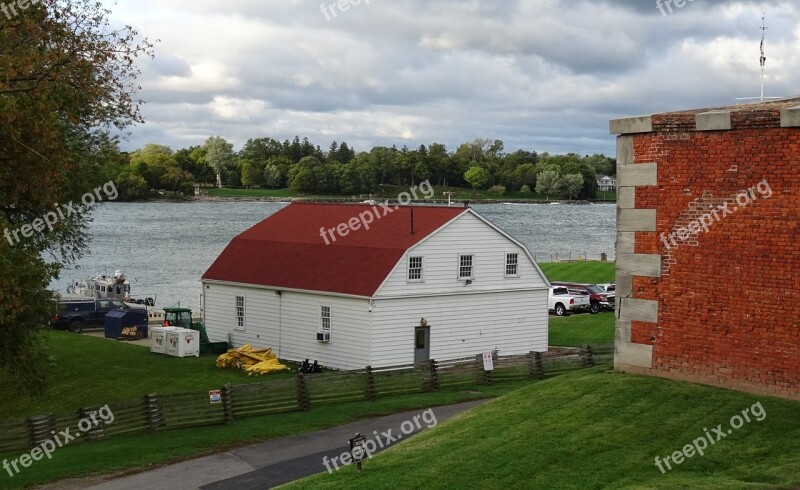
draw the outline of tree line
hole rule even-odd
[[[249,139],[238,152],[222,136],[207,138],[204,144],[174,151],[165,145],[149,144],[127,155],[122,153],[109,164],[108,177],[116,182],[123,198],[134,199],[145,197],[156,189],[189,195],[197,184],[213,184],[219,187],[290,188],[295,194],[340,195],[365,194],[379,190],[381,186],[406,186],[427,180],[438,186],[489,189],[499,195],[507,191],[536,192],[546,196],[587,199],[595,198],[597,191],[596,174],[615,175],[615,160],[600,154],[583,156],[573,153],[558,155],[522,150],[506,153],[502,140],[478,139],[462,144],[452,153],[441,143],[424,144],[415,149],[378,146],[368,151],[357,152],[345,142],[333,142],[325,152],[306,138],[281,141],[268,137]]]

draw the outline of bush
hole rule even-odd
[[[531,190],[530,186],[526,184],[521,187],[520,190],[521,193],[526,193],[526,194],[531,192]]]
[[[489,188],[488,192],[493,195],[501,196],[505,194],[506,192],[506,187],[502,185],[496,185]]]

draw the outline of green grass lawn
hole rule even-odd
[[[12,479],[5,470],[0,469],[0,488],[21,488],[67,478],[134,470],[145,470],[172,463],[271,439],[310,432],[349,423],[360,419],[490,397],[495,397],[529,385],[531,381],[514,381],[485,386],[444,389],[440,392],[399,395],[368,402],[356,402],[314,407],[308,412],[295,412],[238,420],[232,424],[132,436],[121,436],[91,443],[75,442],[56,451],[52,459],[36,462]],[[0,460],[19,458],[23,451],[0,453]]]
[[[562,262],[540,263],[539,265],[550,281],[573,282],[598,284],[601,283],[609,283],[615,281],[615,262],[587,261],[578,261],[574,262]]]
[[[50,360],[50,389],[46,396],[36,399],[14,398],[13,403],[6,402],[0,405],[0,419],[6,419],[36,415],[72,411],[84,406],[101,406],[108,403],[140,397],[150,393],[170,393],[218,389],[226,383],[237,384],[261,382],[278,377],[292,377],[292,372],[250,377],[240,370],[230,369],[220,369],[215,366],[216,355],[182,358],[150,353],[148,348],[116,341],[59,331],[45,330],[44,335]],[[0,386],[10,386],[11,381],[0,370]]]
[[[609,345],[614,343],[615,329],[615,320],[613,312],[605,312],[594,315],[585,313],[562,317],[551,316],[549,322],[549,345],[554,346],[574,347],[583,344],[596,345]]]
[[[606,366],[553,378],[524,388],[470,410],[367,460],[362,475],[350,466],[331,475],[325,473],[288,485],[286,489],[465,488],[499,489],[520,488],[633,488],[752,489],[800,487],[800,427],[797,416],[800,403],[655,378],[610,373]],[[716,443],[678,464],[662,473],[655,464],[656,455],[662,459],[705,435],[707,427]],[[726,433],[732,417],[760,402],[762,410],[755,408],[749,422],[717,442],[712,429],[721,424]]]

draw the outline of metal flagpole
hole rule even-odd
[[[782,97],[764,97],[765,73],[765,64],[766,60],[764,47],[765,41],[765,33],[767,29],[765,21],[765,12],[762,15],[762,25],[759,30],[762,30],[762,36],[760,44],[760,56],[759,60],[761,69],[761,84],[760,97],[751,97],[737,98],[736,101],[747,101],[758,100],[761,102],[768,99],[781,99]]]

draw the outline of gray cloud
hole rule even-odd
[[[614,154],[614,139],[607,134],[607,119],[627,115],[734,103],[736,97],[758,95],[760,15],[765,10],[769,19],[767,95],[793,95],[800,92],[796,74],[800,58],[800,11],[792,1],[691,1],[663,17],[654,0],[602,1],[543,0],[507,1],[467,0],[365,0],[326,19],[320,4],[334,4],[333,0],[212,1],[208,0],[141,0],[112,7],[114,20],[134,25],[144,36],[159,40],[155,61],[142,62],[141,96],[148,101],[143,111],[148,123],[133,129],[126,150],[154,141],[176,148],[200,144],[210,135],[223,135],[238,147],[251,137],[291,138],[297,134],[325,147],[333,140],[347,141],[363,151],[374,145],[446,143],[450,149],[477,136],[504,139],[508,150],[523,148],[540,151]]]

